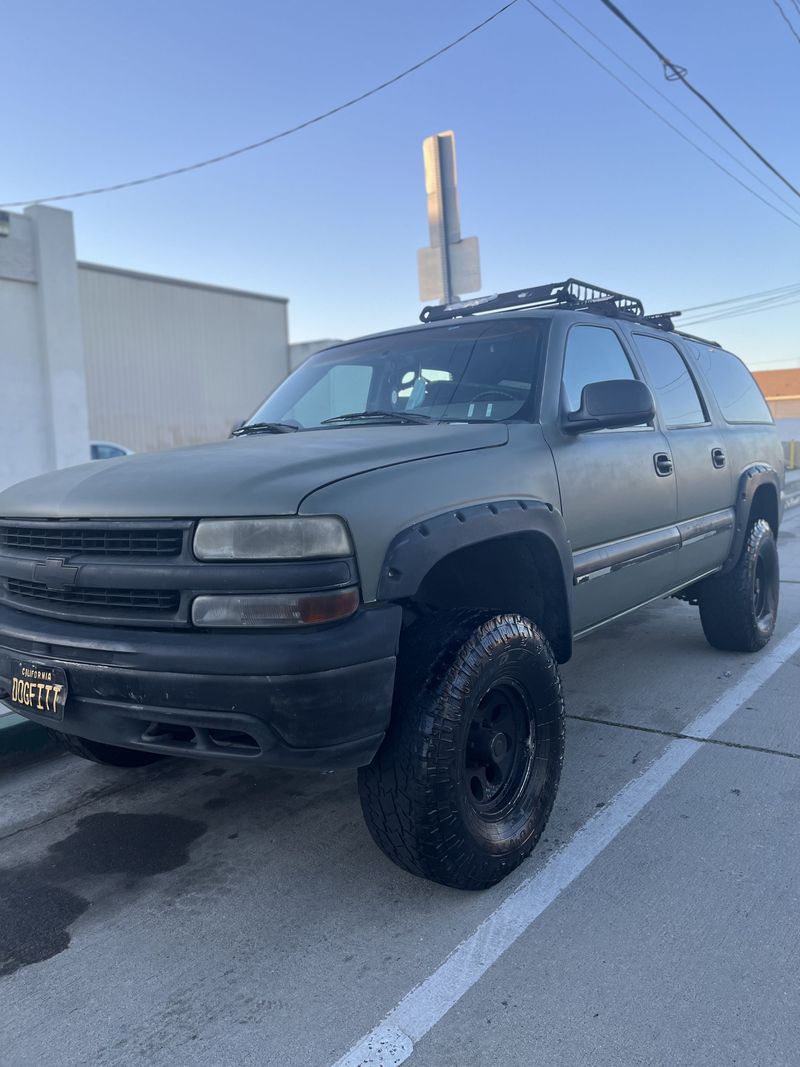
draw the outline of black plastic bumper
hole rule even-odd
[[[45,722],[52,728],[105,743],[167,754],[258,761],[271,765],[333,769],[368,764],[383,739],[390,718],[401,609],[393,604],[364,609],[343,623],[313,630],[275,633],[163,631],[103,628],[39,617],[0,607],[0,700],[8,698],[12,663],[21,659],[65,668],[70,689],[63,722]],[[43,722],[39,715],[27,714],[32,721]]]

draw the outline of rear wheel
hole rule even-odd
[[[401,649],[396,700],[390,730],[371,766],[359,770],[359,789],[366,822],[375,841],[394,862],[410,872],[456,888],[483,889],[501,880],[532,851],[549,817],[556,794],[563,760],[565,720],[560,678],[551,648],[537,627],[523,616],[464,611],[443,613],[411,627]]]
[[[53,730],[47,730],[68,752],[96,763],[124,768],[144,766],[163,758],[160,754],[110,745]]]
[[[764,519],[758,519],[753,524],[749,532],[740,558],[735,567],[727,573],[713,577],[704,582],[698,599],[702,626],[707,639],[712,646],[726,650],[752,652],[761,649],[770,640],[776,624],[779,595],[779,564],[777,547],[772,529]]]

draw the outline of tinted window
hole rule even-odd
[[[725,420],[732,423],[772,423],[772,416],[761,392],[748,370],[738,358],[723,350],[693,342],[686,342],[713,390]]]
[[[546,320],[529,319],[455,323],[357,341],[320,352],[305,362],[276,390],[249,421],[289,422],[304,428],[319,428],[330,418],[362,411],[407,412],[425,416],[433,420],[478,421],[524,418],[531,414],[548,325]]]
[[[637,334],[635,342],[666,424],[669,428],[701,424],[707,421],[705,412],[695,384],[679,351],[668,340]]]
[[[581,394],[584,386],[594,382],[610,380],[634,379],[634,374],[621,343],[613,330],[603,327],[578,325],[571,328],[568,335],[564,361],[563,385],[569,411],[576,411],[580,408]]]

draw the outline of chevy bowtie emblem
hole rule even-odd
[[[49,558],[46,562],[37,564],[34,569],[34,581],[42,583],[49,589],[63,589],[75,585],[80,567],[67,565],[67,560],[60,558]]]

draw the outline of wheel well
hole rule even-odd
[[[762,518],[768,522],[776,539],[778,534],[779,520],[779,512],[777,491],[772,484],[763,484],[757,488],[752,500],[749,517],[749,525]]]
[[[413,606],[425,611],[465,607],[483,608],[491,611],[520,613],[533,621],[542,629],[560,663],[570,658],[572,642],[570,608],[561,560],[557,549],[548,536],[533,532],[495,538],[458,549],[438,561],[425,575],[413,600]]]

